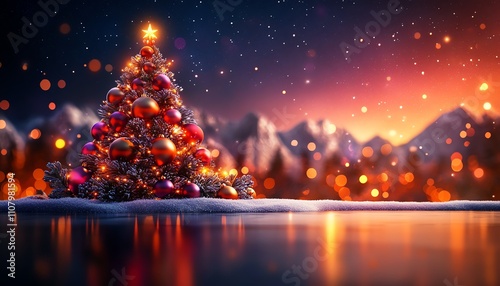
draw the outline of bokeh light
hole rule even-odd
[[[316,144],[313,142],[309,142],[307,146],[308,150],[311,151],[311,152],[316,150]]]
[[[47,79],[42,79],[40,82],[40,88],[45,91],[48,91],[50,89],[51,85],[50,81]]]
[[[265,179],[263,184],[266,189],[273,189],[275,185],[275,180],[272,178],[267,178]]]
[[[10,105],[9,101],[7,100],[4,100],[0,101],[0,109],[5,110],[9,109]]]
[[[29,135],[30,138],[35,139],[35,140],[40,138],[41,136],[41,132],[40,130],[35,128],[36,129],[31,130],[30,134]]]
[[[63,139],[57,139],[55,142],[55,144],[56,148],[61,149],[65,147],[66,143]]]
[[[59,29],[60,33],[66,35],[67,33],[68,35],[71,30],[71,28],[69,24],[68,23],[64,23],[60,25]]]
[[[65,81],[61,79],[62,80],[59,80],[57,84],[60,89],[62,89],[66,87],[66,83]]]
[[[344,175],[338,175],[335,179],[335,183],[337,186],[342,187],[346,185],[347,183],[347,177]]]
[[[312,168],[308,168],[306,172],[306,174],[309,179],[313,179],[316,178],[317,174],[317,173],[316,169]]]
[[[88,66],[89,70],[93,72],[98,72],[101,68],[101,62],[97,59],[93,59],[89,61]]]

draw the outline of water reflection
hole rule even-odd
[[[15,282],[42,285],[304,285],[441,285],[446,278],[452,282],[456,276],[461,285],[499,285],[500,281],[497,270],[500,257],[500,247],[497,238],[500,234],[500,214],[493,212],[382,212],[281,213],[277,214],[171,214],[108,216],[47,216],[19,215],[17,234],[17,267],[19,275]],[[1,248],[2,257],[7,257],[6,247]]]

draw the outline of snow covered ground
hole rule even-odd
[[[20,213],[56,213],[60,214],[75,213],[113,214],[128,213],[135,213],[139,214],[152,213],[240,213],[290,212],[346,211],[365,210],[442,210],[452,211],[457,210],[495,211],[500,211],[500,201],[454,201],[442,203],[422,202],[352,202],[328,200],[320,200],[312,201],[285,199],[228,200],[203,198],[175,200],[142,200],[118,203],[106,203],[72,198],[43,200],[30,198],[24,198],[15,201],[15,212]],[[0,210],[7,212],[8,201],[0,201]]]

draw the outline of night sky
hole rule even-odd
[[[440,114],[462,105],[474,113],[495,112],[500,109],[500,27],[498,23],[499,1],[404,1],[328,1],[157,1],[59,1],[57,15],[47,15],[37,1],[7,1],[1,12],[1,27],[0,75],[2,86],[0,97],[0,112],[20,128],[31,117],[48,116],[68,102],[81,106],[88,105],[96,110],[110,88],[114,86],[129,58],[138,53],[142,45],[142,31],[150,22],[157,31],[157,45],[165,58],[174,60],[173,70],[178,84],[185,89],[181,95],[185,104],[228,119],[239,119],[249,112],[257,112],[267,117],[280,129],[286,130],[304,119],[328,119],[338,127],[346,128],[359,140],[364,141],[377,134],[398,144],[409,140]],[[23,38],[23,17],[39,24],[38,30]],[[375,36],[357,42],[356,27]],[[47,91],[42,90],[44,79],[52,84]],[[376,16],[381,9],[389,12],[379,13],[382,24],[377,23]],[[349,47],[348,60],[341,46]],[[98,60],[101,65],[99,69],[93,69]]]

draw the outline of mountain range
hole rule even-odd
[[[395,200],[440,201],[452,199],[482,199],[495,200],[499,197],[500,151],[500,132],[497,127],[498,116],[486,114],[478,118],[462,107],[440,115],[419,134],[403,145],[393,146],[389,141],[377,136],[366,142],[359,142],[346,130],[338,127],[327,120],[301,122],[289,130],[278,130],[273,122],[265,117],[255,113],[248,114],[238,121],[229,121],[211,115],[200,110],[194,110],[197,122],[205,133],[205,144],[210,149],[216,149],[220,152],[215,164],[227,170],[234,168],[240,172],[244,169],[254,176],[257,190],[261,197],[273,197],[311,199],[376,200]],[[32,170],[39,168],[44,169],[47,162],[56,161],[78,164],[78,155],[83,144],[91,140],[90,129],[99,119],[92,110],[78,108],[72,105],[65,105],[50,118],[32,119],[21,131],[5,118],[6,127],[0,130],[1,149],[7,149],[7,154],[0,157],[0,168],[3,172],[16,171],[25,183],[30,184]],[[63,138],[67,145],[61,149],[53,148],[56,138]],[[34,139],[28,136],[34,128],[41,132],[40,138]]]

